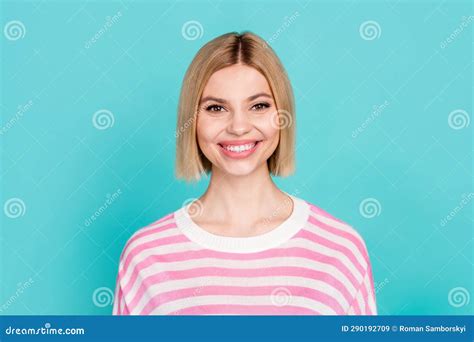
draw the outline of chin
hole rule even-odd
[[[230,176],[246,176],[251,174],[255,172],[259,169],[259,165],[232,165],[234,166],[230,166],[220,167],[220,170],[224,173],[229,175]]]

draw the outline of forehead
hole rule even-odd
[[[203,97],[210,95],[228,99],[246,97],[253,95],[260,92],[265,92],[271,95],[271,89],[265,77],[256,69],[245,65],[238,64],[219,70],[212,74],[203,91]]]

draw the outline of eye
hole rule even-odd
[[[265,102],[263,102],[255,104],[252,108],[258,111],[261,111],[270,107],[271,105],[269,103]]]
[[[219,105],[210,105],[210,106],[205,107],[206,111],[215,112],[219,112],[224,110],[224,107],[223,107]]]

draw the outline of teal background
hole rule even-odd
[[[366,240],[373,266],[379,315],[473,314],[472,124],[472,78],[473,10],[471,1],[201,1],[121,1],[3,1],[1,5],[1,113],[2,117],[1,198],[1,314],[110,314],[119,256],[127,239],[139,228],[179,208],[186,199],[201,196],[209,179],[190,185],[174,179],[174,135],[178,97],[183,74],[197,50],[210,39],[230,31],[250,30],[270,41],[288,71],[295,91],[297,110],[297,173],[292,177],[275,180],[286,191],[295,193],[355,227]],[[111,111],[114,125],[98,130],[93,123],[93,114],[102,109]],[[14,19],[24,24],[23,38],[8,40],[4,27]],[[380,28],[374,40],[359,31],[361,24],[369,20],[377,22]],[[182,35],[183,24],[197,20],[202,27],[197,36]],[[90,40],[118,11],[122,14],[90,45]],[[21,199],[19,212],[11,212],[6,203],[13,198]],[[372,197],[376,207],[374,214],[360,205]],[[111,203],[88,225],[87,220],[109,199]],[[374,107],[388,104],[375,116]],[[30,104],[19,116],[18,108]]]

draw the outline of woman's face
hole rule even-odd
[[[204,89],[199,106],[197,125],[197,137],[199,146],[204,154],[213,165],[213,170],[217,169],[232,175],[241,176],[249,174],[266,164],[267,159],[274,153],[279,141],[279,129],[275,119],[277,109],[268,83],[265,77],[255,69],[248,66],[237,64],[217,71],[210,78]]]

